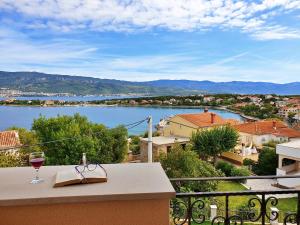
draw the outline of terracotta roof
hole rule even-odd
[[[272,134],[276,136],[287,137],[292,138],[296,138],[300,137],[300,132],[294,129],[288,128],[282,128],[280,129],[276,132]]]
[[[2,148],[11,147],[20,146],[20,142],[18,132],[14,130],[10,131],[6,131],[0,132],[0,149]]]
[[[296,130],[290,128],[281,121],[269,121],[263,120],[265,121],[260,121],[245,123],[233,126],[240,132],[257,135],[270,134],[272,134],[276,136],[282,136],[291,138],[296,137],[300,137],[300,132]]]
[[[223,119],[222,117],[217,114],[209,112],[203,112],[205,113],[189,114],[180,114],[176,115],[199,127],[205,127],[217,125],[222,125],[229,124],[234,125],[239,124],[239,121],[234,119]],[[213,119],[213,124],[212,122]]]

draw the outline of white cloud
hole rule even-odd
[[[279,61],[254,54],[248,51],[225,57],[221,57],[217,60],[209,62],[199,56],[184,54],[163,54],[134,56],[104,55],[101,50],[75,40],[48,40],[46,43],[33,41],[20,33],[10,30],[0,29],[0,66],[1,70],[14,71],[35,71],[59,74],[66,74],[125,80],[139,81],[161,79],[180,79],[203,80],[221,81],[242,80],[246,81],[251,80],[268,81],[285,83],[298,80],[298,71],[300,71],[300,66],[297,60],[290,56],[285,59],[281,57]],[[282,76],[282,74],[287,74],[290,76]]]
[[[265,27],[262,29],[258,29],[252,33],[252,36],[260,40],[267,40],[274,39],[272,40],[279,39],[296,39],[300,38],[300,30],[289,29],[285,27],[277,26],[271,26],[269,27]]]
[[[62,0],[58,1],[54,0],[35,1],[29,0],[0,0],[0,9],[17,12],[27,16],[30,22],[26,27],[35,29],[48,28],[67,32],[71,30],[88,29],[99,31],[121,31],[129,32],[159,27],[174,30],[186,31],[203,30],[213,27],[230,28],[237,28],[254,35],[251,36],[261,39],[272,39],[299,38],[292,29],[285,28],[285,32],[290,32],[285,35],[273,34],[265,34],[257,35],[257,29],[263,30],[266,27],[270,26],[269,21],[282,11],[292,11],[300,9],[300,0],[264,0],[253,2],[252,1],[232,0],[134,0]]]
[[[70,60],[83,60],[88,59],[93,52],[97,51],[97,48],[88,45],[75,40],[54,39],[50,41],[33,41],[28,38],[23,34],[19,32],[9,29],[0,28],[0,53],[0,64],[2,67],[11,65],[30,64],[47,64],[63,62]]]

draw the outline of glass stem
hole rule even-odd
[[[39,170],[40,169],[35,169],[36,171],[36,175],[35,179],[38,180],[39,180],[39,172],[38,174]]]

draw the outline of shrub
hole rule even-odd
[[[275,150],[273,149],[267,148],[263,148],[263,149],[259,155],[258,163],[253,166],[253,172],[258,175],[275,175],[278,162],[278,158]]]
[[[254,160],[246,158],[246,159],[243,160],[243,165],[246,166],[252,166],[256,164],[256,162]]]
[[[13,154],[2,152],[0,152],[0,167],[15,167],[22,166],[23,164],[23,160],[21,155]]]
[[[248,176],[252,173],[245,167],[241,167],[241,168],[234,167],[231,171],[231,176]],[[244,183],[247,181],[244,179],[241,180],[239,180],[239,182]]]
[[[160,157],[160,161],[166,173],[169,178],[175,178],[194,177],[198,178],[203,177],[209,177],[224,176],[221,172],[217,170],[209,163],[205,161],[199,159],[197,154],[193,151],[188,148],[184,150],[180,145],[176,145],[168,154],[162,154]],[[197,181],[193,182],[183,182],[179,184],[174,187],[182,192],[195,191],[212,191],[216,190],[218,182],[216,181],[202,181],[200,182]]]
[[[239,216],[244,220],[248,220],[250,212],[251,213],[255,213],[255,210],[249,208],[249,207],[246,203],[245,205],[241,205],[241,206],[237,208],[237,215]]]
[[[216,167],[216,168],[220,170],[227,176],[231,176],[231,172],[234,167],[233,165],[227,162],[223,161],[218,161]]]
[[[135,155],[140,154],[140,137],[138,136],[131,136],[130,139],[131,137],[131,142],[129,144],[129,148],[132,152]]]

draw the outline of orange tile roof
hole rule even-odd
[[[205,113],[189,114],[180,114],[176,115],[199,127],[206,127],[218,125],[223,125],[228,124],[235,125],[239,123],[239,121],[234,119],[224,119],[220,116],[217,114],[209,112],[203,112]],[[213,116],[214,123],[212,123],[212,114]]]
[[[20,142],[18,132],[14,130],[10,131],[6,131],[0,132],[0,149],[2,148],[11,147],[20,146]]]
[[[280,128],[282,129],[278,129],[278,131],[274,133],[273,134],[273,135],[283,137],[295,138],[299,138],[300,136],[300,132],[294,129],[288,128]]]
[[[281,121],[277,121],[263,120],[265,121],[260,121],[244,123],[243,124],[235,125],[234,128],[238,130],[240,132],[257,135],[270,134],[272,134],[276,136],[282,136],[291,138],[296,137],[300,137],[300,132],[296,130],[290,128]]]

